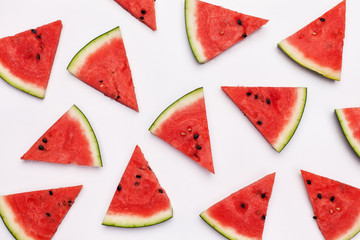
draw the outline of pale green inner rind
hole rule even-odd
[[[293,45],[291,44],[285,39],[278,43],[278,45],[283,52],[285,53],[292,59],[296,62],[305,67],[322,75],[327,78],[335,80],[340,81],[341,74],[341,70],[337,71],[332,69],[331,68],[322,66],[316,63],[310,59],[306,58],[304,54],[298,49]]]
[[[152,133],[156,135],[156,132],[159,127],[161,127],[162,123],[168,119],[173,114],[178,110],[186,107],[192,104],[198,100],[204,97],[203,92],[203,88],[201,87],[185,95],[176,101],[164,110],[157,118],[150,127],[149,130]]]
[[[88,57],[89,56],[107,43],[109,43],[112,39],[117,38],[122,38],[121,34],[120,29],[119,27],[115,27],[115,28],[99,36],[91,41],[80,50],[73,58],[69,64],[67,68],[68,71],[75,76],[76,76],[78,71],[83,65]]]
[[[2,78],[8,83],[18,89],[29,94],[39,98],[44,98],[45,96],[45,89],[35,85],[36,84],[28,83],[20,78],[19,78],[11,73],[11,71],[0,63],[0,77]]]
[[[79,108],[75,105],[73,105],[69,110],[70,115],[79,122],[82,127],[90,146],[90,150],[92,154],[93,163],[92,166],[98,167],[102,167],[102,163],[100,151],[97,139],[93,130],[87,118],[86,117]]]
[[[307,88],[299,87],[297,91],[297,101],[294,108],[293,113],[289,122],[285,128],[279,135],[278,139],[277,140],[274,144],[272,144],[273,148],[279,152],[285,147],[292,137],[296,130],[302,117],[306,102],[307,96]]]
[[[189,42],[193,53],[195,57],[199,63],[203,63],[207,62],[208,59],[206,58],[204,54],[204,50],[201,43],[198,39],[197,32],[197,19],[196,15],[197,9],[197,0],[186,0],[185,3],[185,17],[186,29]]]
[[[349,143],[358,156],[360,157],[360,142],[354,138],[353,133],[352,129],[349,126],[348,121],[347,121],[342,109],[335,109],[335,112],[338,118],[340,124],[342,128],[343,132]]]
[[[154,214],[152,216],[146,217],[132,215],[120,214],[115,214],[107,213],[103,221],[102,225],[130,228],[142,227],[154,225],[165,221],[173,217],[173,210],[170,206],[168,209]]]
[[[221,225],[221,223],[208,215],[207,211],[205,211],[200,214],[200,216],[201,218],[217,231],[225,237],[231,240],[259,240],[262,238],[250,238],[236,232],[235,229],[233,229],[229,227],[225,227]]]
[[[1,196],[0,199],[0,215],[5,225],[8,229],[9,231],[16,239],[21,240],[35,240],[35,239],[27,235],[22,226],[19,225],[16,220],[16,217],[13,212],[11,206],[7,204],[7,202],[5,198],[5,196]]]

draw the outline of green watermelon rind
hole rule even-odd
[[[277,142],[273,143],[272,146],[276,151],[281,152],[284,147],[286,146],[293,136],[302,118],[306,103],[307,97],[307,88],[303,87],[298,87],[298,94],[297,103],[295,103],[295,110],[294,108],[293,114],[289,122],[286,127],[279,136]]]
[[[93,165],[90,166],[98,167],[102,167],[102,159],[101,157],[99,145],[96,136],[90,123],[87,118],[81,110],[74,104],[69,110],[69,112],[81,125],[91,147],[90,147],[92,155],[92,157],[94,160]]]
[[[133,215],[117,214],[113,214],[107,213],[104,219],[102,224],[104,225],[117,227],[130,228],[134,228],[150,226],[164,222],[172,218],[173,216],[173,211],[172,207],[169,207],[168,209],[160,211],[156,213],[151,216],[146,217]]]
[[[305,56],[302,52],[288,41],[285,39],[278,43],[278,47],[289,57],[296,62],[302,66],[306,68],[322,75],[327,78],[338,81],[340,81],[341,74],[341,70],[336,71],[328,67],[325,67],[320,65],[316,63],[312,60],[306,57]]]
[[[22,79],[17,77],[11,73],[9,69],[4,66],[0,63],[0,77],[9,84],[18,89],[33,96],[43,99],[45,96],[46,89],[37,86],[33,84],[24,82]]]
[[[119,26],[118,26],[99,36],[92,40],[88,43],[81,49],[80,49],[72,59],[67,67],[67,69],[72,75],[76,76],[78,70],[81,69],[87,58],[89,56],[93,53],[94,53],[105,44],[115,38],[119,38],[122,39],[122,37]]]
[[[196,22],[197,18],[195,15],[197,7],[197,0],[185,0],[185,21],[187,34],[190,45],[193,53],[196,59],[199,63],[204,63],[208,61],[209,59],[205,56],[203,47],[197,36],[197,26]]]
[[[360,157],[360,145],[359,141],[354,138],[352,131],[349,126],[348,122],[343,112],[344,109],[335,109],[335,112],[339,121],[340,125],[345,136],[352,148],[359,157]]]
[[[178,110],[186,107],[192,104],[198,100],[204,97],[203,91],[203,87],[200,87],[186,94],[177,100],[165,109],[157,118],[150,127],[149,130],[151,133],[155,134],[157,129],[161,127],[162,123],[168,119],[174,113]]]

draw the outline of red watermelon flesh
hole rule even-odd
[[[63,219],[73,204],[83,186],[75,186],[73,187],[68,187],[44,190],[8,195],[0,197],[0,215],[12,235],[17,239],[49,240],[53,237]]]
[[[345,23],[346,3],[345,0],[300,30],[279,43],[280,48],[295,61],[304,66],[329,78],[336,80],[340,80],[340,77],[342,65],[343,41],[345,34]]]
[[[149,129],[151,133],[157,136],[185,154],[210,172],[214,173],[214,169],[212,157],[210,139],[206,113],[205,101],[203,93],[203,88],[198,88],[179,99],[160,114]]]
[[[229,239],[262,239],[263,230],[267,212],[268,205],[272,192],[275,177],[275,173],[272,173],[244,188],[232,194],[209,208],[200,214],[203,219],[216,230]]]
[[[202,63],[208,61],[216,56],[236,43],[242,40],[259,28],[268,22],[268,20],[236,12],[219,6],[196,0],[186,0],[185,7],[187,32],[190,44],[193,52],[198,61]]]
[[[313,209],[315,218],[322,233],[326,240],[350,239],[360,231],[360,189],[351,186],[343,183],[302,170],[301,172]]]
[[[0,39],[0,76],[10,84],[19,89],[30,94],[40,98],[44,98],[53,63],[59,40],[62,27],[62,22],[59,20],[49,24],[14,35]]]
[[[140,21],[142,22],[155,31],[156,30],[156,26],[155,5],[155,0],[114,0],[131,14]]]
[[[140,148],[137,145],[132,156],[118,185],[104,220],[102,224],[121,227],[141,227],[156,224],[167,220],[172,217],[172,208],[168,197],[164,189],[160,185],[158,179],[146,160]]]
[[[68,67],[68,71],[81,80],[109,97],[137,111],[138,111],[138,107],[133,82],[131,72],[119,26],[94,39],[90,42],[75,55]]]
[[[297,127],[302,116],[306,100],[306,88],[290,87],[222,87],[223,91],[227,94],[265,138],[273,147],[273,148],[279,152],[282,150],[291,138]]]
[[[32,160],[66,164],[72,164],[88,166],[102,166],[99,148],[95,135],[88,121],[81,111],[74,105],[45,132],[21,158],[25,160]]]

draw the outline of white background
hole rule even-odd
[[[323,239],[316,223],[312,218],[313,213],[300,173],[301,168],[360,188],[360,160],[351,148],[344,137],[334,112],[335,108],[360,106],[359,83],[360,1],[347,0],[347,19],[342,78],[340,82],[328,80],[297,65],[277,48],[277,43],[336,5],[339,0],[304,0],[300,1],[278,0],[212,0],[211,2],[241,12],[269,19],[267,24],[244,40],[206,64],[199,65],[193,56],[186,36],[183,0],[156,0],[158,30],[154,32],[134,18],[112,0],[64,0],[60,1],[42,0],[0,0],[0,37],[4,37],[60,19],[64,24],[45,99],[37,99],[14,88],[0,80],[0,195],[64,186],[83,184],[83,189],[53,239],[108,239],[135,239],[225,239],[199,217],[200,212],[235,191],[272,172],[277,172],[264,230],[263,239]],[[102,221],[117,185],[136,144],[139,145],[171,200],[175,216],[168,221],[151,227],[135,229],[126,229],[102,226]],[[266,86],[308,86],[308,98],[303,117],[294,136],[281,153],[277,154],[221,89],[223,85]],[[92,39],[116,26],[120,26],[133,76],[140,112],[136,112],[106,97],[77,79],[66,71],[66,67],[76,52]],[[157,116],[171,103],[186,93],[200,86],[204,89],[216,175],[211,174],[190,159],[150,133],[148,129]],[[37,162],[25,162],[19,159],[28,149],[72,104],[76,104],[87,116],[98,138],[103,160],[104,167],[99,169]],[[13,239],[4,226],[0,223],[0,240]]]

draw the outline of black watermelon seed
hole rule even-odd
[[[39,145],[38,149],[40,150],[44,150],[44,146],[43,145]]]
[[[245,208],[245,204],[243,203],[242,202],[240,206],[242,207],[240,208]]]
[[[43,138],[42,141],[43,143],[47,143],[48,142],[46,138]]]
[[[136,178],[141,178],[141,175],[136,175]]]
[[[41,35],[39,35],[35,36],[39,39],[41,39]]]
[[[270,104],[270,99],[267,98],[266,101],[267,104]]]
[[[306,181],[309,186],[311,183],[311,182],[312,181],[308,180]]]
[[[163,193],[163,190],[161,189],[157,190],[160,192],[158,193]]]
[[[330,201],[334,201],[335,199],[334,195],[333,197],[332,195],[330,198]]]
[[[51,214],[47,212],[46,215],[49,217],[51,217]]]
[[[196,147],[199,151],[200,150],[202,149],[200,145],[196,145]]]
[[[264,193],[260,195],[262,196],[260,197],[265,198],[266,196],[266,194]]]
[[[53,195],[53,193],[50,189],[49,194],[52,195]]]
[[[39,61],[40,59],[40,54],[37,54],[36,57]]]
[[[141,15],[140,20],[144,20],[144,17],[142,16]]]
[[[261,121],[257,121],[257,124],[260,125],[263,123]]]
[[[72,201],[69,200],[68,202],[68,206],[71,206],[72,205]]]
[[[33,33],[37,33],[36,29],[31,29],[32,34]]]
[[[135,182],[134,185],[137,186],[141,184],[139,182]]]
[[[319,192],[317,196],[319,199],[322,199],[322,196]]]
[[[142,15],[143,14],[146,14],[146,11],[145,10],[141,10]]]
[[[265,220],[266,218],[266,216],[264,215],[262,215],[262,219]]]
[[[251,92],[247,92],[246,94],[247,96],[251,96]]]
[[[119,184],[117,187],[117,191],[121,191],[121,186]]]
[[[119,95],[115,98],[119,99],[121,97]]]
[[[320,18],[321,23],[322,22],[325,22],[325,19],[324,18]]]
[[[153,170],[149,167],[147,168],[151,171]]]
[[[317,217],[315,216],[313,216],[313,219],[317,219]]]
[[[254,98],[257,99],[258,99],[258,95],[255,95]]]
[[[100,83],[103,83],[103,80],[99,80]]]
[[[197,134],[195,134],[194,137],[194,139],[198,139],[199,135]]]
[[[239,18],[237,21],[238,25],[242,25],[242,22]]]
[[[242,36],[244,38],[248,37],[246,36],[248,35],[244,33]]]

